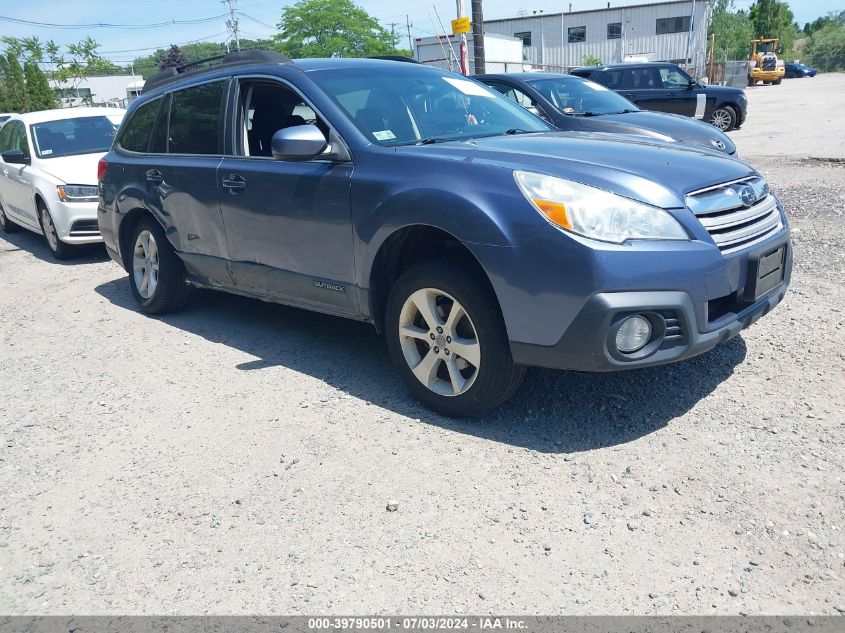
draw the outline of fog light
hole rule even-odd
[[[651,336],[652,329],[649,320],[639,315],[635,315],[625,319],[619,328],[616,335],[616,345],[618,350],[624,353],[632,353],[637,351],[644,347],[649,340]]]

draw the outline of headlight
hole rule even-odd
[[[98,190],[97,186],[81,185],[59,185],[57,189],[59,197],[63,202],[79,202],[96,201],[98,197]]]
[[[522,192],[535,208],[551,223],[561,228],[593,239],[615,243],[622,243],[630,239],[688,240],[689,236],[680,224],[666,211],[628,199],[606,191],[567,180],[530,172],[515,171],[514,176]]]

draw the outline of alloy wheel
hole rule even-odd
[[[423,288],[413,293],[406,300],[399,315],[399,335],[402,352],[409,367],[418,380],[430,390],[444,396],[458,396],[469,390],[477,379],[481,360],[481,348],[476,329],[464,307],[453,297],[444,291],[433,288]]]
[[[57,251],[59,247],[59,242],[56,230],[48,209],[42,209],[41,213],[42,227],[46,238],[50,247],[53,251]]]
[[[159,264],[159,253],[155,238],[151,232],[145,229],[139,233],[136,239],[133,251],[133,274],[136,289],[143,299],[150,299],[155,293],[158,284]]]
[[[729,112],[723,109],[717,109],[712,116],[711,122],[714,126],[723,131],[727,131],[729,129],[731,122],[731,116]]]

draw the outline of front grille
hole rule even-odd
[[[742,180],[726,183],[691,193],[686,196],[687,207],[695,214],[721,251],[725,254],[749,247],[773,235],[783,228],[783,224],[777,203],[764,180],[758,177],[751,177]],[[745,204],[741,197],[741,192],[747,185],[752,190],[754,201],[749,205]]]
[[[101,235],[97,219],[91,220],[78,220],[73,223],[70,230],[70,237],[92,237]]]

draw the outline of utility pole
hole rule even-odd
[[[460,73],[466,76],[469,75],[468,52],[468,46],[465,32],[460,35]],[[464,0],[456,0],[457,8],[457,17],[460,18],[465,17],[464,10]]]
[[[415,53],[410,30],[412,25],[409,18],[408,14],[406,14],[406,26],[408,39],[409,49],[412,53],[412,57],[417,58]]]
[[[226,23],[227,29],[231,31],[236,46],[236,50],[240,51],[239,36],[239,22],[236,16],[237,0],[222,0],[222,3],[228,6],[230,17]]]
[[[475,74],[482,74],[486,72],[485,41],[483,18],[482,0],[471,0],[472,20],[472,29],[474,45],[474,56]]]

